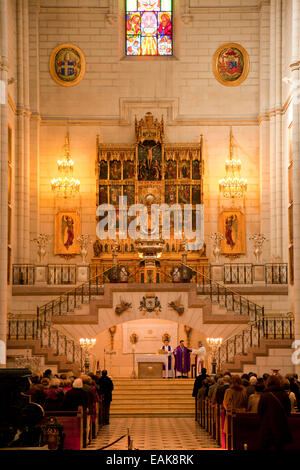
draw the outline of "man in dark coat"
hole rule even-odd
[[[114,388],[112,380],[107,376],[107,371],[103,369],[102,373],[102,377],[99,379],[98,383],[100,390],[100,394],[102,394],[104,398],[103,402],[104,408],[104,418],[105,424],[109,424],[109,416],[110,406],[112,399],[112,392]]]
[[[258,407],[258,413],[260,417],[260,445],[262,450],[268,450],[273,447],[277,450],[282,450],[286,444],[292,441],[292,438],[288,423],[287,417],[291,411],[291,406],[289,398],[286,392],[281,387],[280,378],[277,376],[270,376],[267,381],[266,388],[261,396]]]
[[[194,384],[192,396],[195,398],[195,420],[197,420],[197,406],[198,402],[197,400],[198,396],[198,392],[202,386],[202,382],[209,376],[205,373],[208,371],[204,368],[201,369],[201,374],[196,377]]]

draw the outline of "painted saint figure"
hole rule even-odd
[[[139,35],[140,31],[140,14],[135,13],[131,15],[128,15],[127,23],[126,27],[128,36],[135,36]]]
[[[228,217],[227,216],[225,223],[225,237],[227,245],[231,245],[232,250],[236,243],[236,241],[238,237],[238,222],[237,215],[232,215]]]
[[[174,350],[175,362],[175,369],[176,377],[188,378],[187,377],[190,370],[190,353],[193,351],[184,346],[184,342],[185,341],[181,340],[179,346]]]
[[[162,13],[160,17],[160,22],[158,30],[160,37],[167,36],[170,38],[172,37],[172,24],[170,16],[168,13]]]
[[[202,341],[199,341],[198,345],[198,349],[192,349],[192,353],[196,355],[195,360],[195,364],[196,376],[201,375],[201,371],[203,367],[204,369],[204,362],[206,354],[206,349]]]
[[[74,237],[74,221],[72,217],[66,215],[66,216],[63,217],[62,225],[63,235],[63,240],[65,248],[68,250],[71,245],[73,245]]]
[[[161,349],[166,352],[167,352],[168,356],[168,367],[167,371],[165,365],[163,365],[164,374],[164,378],[173,378],[172,361],[173,348],[170,345],[168,340],[166,339],[165,338],[164,343]]]

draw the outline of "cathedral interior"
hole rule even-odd
[[[188,379],[190,387],[197,373],[195,350],[201,341],[207,351],[202,363],[211,375],[227,371],[238,374],[279,372],[283,376],[300,372],[297,348],[300,336],[300,112],[299,101],[300,45],[300,0],[0,0],[0,369],[28,368],[38,374],[49,368],[55,374],[94,372],[105,369],[121,388],[135,379],[155,382],[163,378],[166,364],[159,353],[166,338],[174,350],[181,340],[193,351]],[[142,404],[125,403],[122,397],[112,402],[111,415],[139,414]],[[190,396],[186,403],[186,414],[193,415],[194,401]],[[154,406],[144,407],[144,414],[160,412]]]

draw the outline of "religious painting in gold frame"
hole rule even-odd
[[[249,57],[247,51],[240,45],[236,43],[226,43],[218,48],[214,55],[213,62],[213,71],[216,78],[222,85],[231,87],[239,85],[246,79],[249,69]]]
[[[55,82],[62,86],[69,87],[77,85],[83,78],[85,73],[85,58],[83,53],[78,46],[68,43],[57,46],[51,53],[49,65],[51,76]]]
[[[230,209],[221,211],[219,218],[219,232],[223,234],[224,238],[221,242],[221,254],[225,255],[225,256],[245,254],[245,217],[241,210],[228,210]]]
[[[77,239],[80,235],[81,229],[81,225],[80,214],[76,211],[59,211],[55,217],[55,241],[54,254],[57,255],[69,256],[73,256],[80,253],[80,247]]]

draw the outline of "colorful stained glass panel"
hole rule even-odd
[[[173,51],[172,30],[172,0],[127,0],[126,5],[126,55],[142,55],[146,56],[167,55],[172,55]]]

